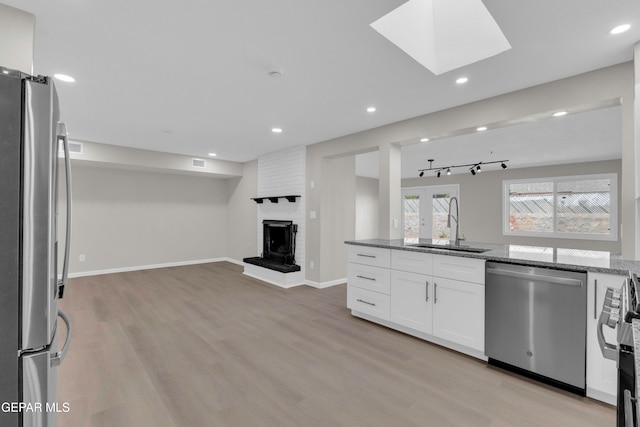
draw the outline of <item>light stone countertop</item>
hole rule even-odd
[[[623,259],[619,254],[615,254],[605,251],[596,251],[555,247],[548,247],[496,244],[464,241],[461,245],[476,248],[487,249],[486,252],[479,253],[449,250],[445,248],[423,248],[412,246],[417,243],[426,244],[443,244],[443,241],[433,241],[429,239],[421,239],[417,242],[406,242],[402,239],[368,239],[364,240],[345,241],[346,244],[440,254],[481,259],[491,261],[568,270],[572,271],[627,275],[632,272],[640,275],[640,261]]]

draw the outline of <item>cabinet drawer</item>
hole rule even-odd
[[[353,245],[349,245],[348,252],[348,262],[368,265],[386,268],[390,268],[390,249]]]
[[[348,267],[348,282],[349,286],[354,286],[386,294],[389,294],[390,288],[390,270],[387,268],[375,267],[373,266],[350,263]]]
[[[347,307],[353,310],[374,316],[384,320],[390,320],[390,297],[388,295],[348,285],[347,290]]]
[[[433,274],[434,276],[480,284],[485,284],[485,260],[471,258],[451,256],[441,255],[433,255]]]
[[[421,274],[432,275],[432,261],[433,255],[429,253],[425,253],[399,250],[391,250],[391,268],[395,270],[404,271]]]

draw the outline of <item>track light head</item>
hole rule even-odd
[[[441,174],[441,171],[438,171],[437,174],[437,178],[440,178]]]
[[[470,169],[471,174],[475,176],[476,174],[476,170],[473,168]]]
[[[502,163],[501,164],[502,169],[506,169],[507,167],[507,166],[504,162]]]
[[[420,171],[419,177],[423,177],[424,175],[424,171]]]
[[[447,175],[451,175],[451,171],[449,167],[446,172]]]
[[[479,163],[476,167],[476,171],[479,172],[483,171],[482,170],[480,165]]]

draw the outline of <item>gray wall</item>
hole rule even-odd
[[[379,206],[379,186],[378,179],[358,176],[356,176],[356,200],[355,211],[356,215],[355,228],[355,239],[361,239],[378,238]]]
[[[313,210],[321,217],[325,215],[333,216],[333,212],[325,212],[333,206],[332,198],[343,198],[343,194],[333,194],[324,190],[326,181],[334,180],[329,170],[323,166],[326,160],[355,155],[377,150],[387,158],[381,159],[380,164],[396,157],[390,147],[402,143],[417,142],[425,135],[447,135],[470,132],[478,126],[511,122],[522,118],[576,106],[597,108],[618,100],[622,106],[622,178],[619,190],[621,197],[621,222],[626,237],[620,242],[622,255],[631,259],[635,258],[636,211],[636,184],[633,103],[633,63],[629,62],[479,101],[312,145],[307,147],[307,186],[309,190],[306,208],[308,213]],[[309,221],[306,246],[308,259],[316,261],[316,269],[307,273],[307,279],[317,282],[336,280],[344,276],[344,267],[332,262],[335,254],[345,252],[343,241],[355,238],[355,230],[344,229],[344,235],[328,240],[323,238],[325,222]],[[381,211],[401,213],[401,198],[394,195],[401,188],[385,188],[393,186],[395,169],[380,170]],[[381,227],[394,227],[394,222],[380,217]],[[392,235],[398,230],[391,230],[387,234]]]
[[[71,252],[70,273],[77,273],[219,258],[227,255],[228,220],[227,191],[227,180],[204,177],[80,165],[75,162],[72,166],[73,178],[73,234]],[[80,253],[86,256],[86,262],[79,262]]]
[[[530,168],[510,169],[495,171],[485,171],[474,176],[468,173],[448,176],[404,179],[402,183],[403,188],[435,185],[460,184],[460,219],[461,231],[468,241],[543,246],[548,246],[611,251],[619,254],[621,250],[621,241],[602,241],[575,239],[556,239],[514,236],[503,236],[502,231],[502,182],[506,180],[596,174],[601,173],[617,173],[619,181],[621,174],[621,160],[616,160]],[[620,181],[618,186],[618,219],[620,225]]]
[[[251,198],[258,196],[257,184],[258,160],[243,164],[243,176],[239,178],[231,178],[227,180],[228,201],[227,206],[228,214],[227,257],[240,262],[245,257],[259,256],[256,238],[258,232],[257,205]]]

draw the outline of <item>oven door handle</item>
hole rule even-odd
[[[635,427],[634,418],[636,399],[632,397],[631,391],[627,389],[623,391],[624,411],[624,427]]]
[[[597,335],[598,341],[603,357],[610,360],[618,361],[618,349],[616,345],[611,344],[607,342],[604,336],[603,327],[609,322],[610,313],[603,309],[601,313],[598,321],[597,330]]]

